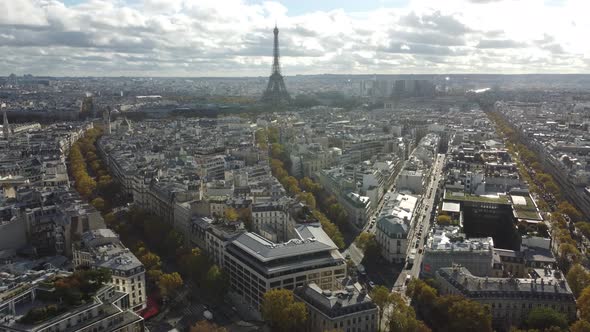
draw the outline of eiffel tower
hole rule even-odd
[[[280,69],[279,58],[278,33],[279,31],[276,25],[273,31],[274,35],[274,43],[273,56],[274,58],[272,68],[272,72],[269,78],[268,84],[266,89],[262,97],[262,102],[270,104],[274,106],[285,105],[289,103],[291,99],[287,91],[282,74]]]

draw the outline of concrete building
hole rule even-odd
[[[322,229],[319,224],[298,225],[295,229],[297,237],[284,243],[274,243],[255,233],[244,232],[229,240],[224,251],[223,267],[230,277],[231,290],[256,309],[260,309],[264,292],[274,288],[282,288],[291,289],[311,283],[316,283],[323,289],[336,289],[339,285],[338,281],[346,276],[346,262],[337,247]]]
[[[451,267],[455,264],[459,264],[467,269],[476,276],[491,276],[494,262],[494,245],[492,237],[482,238],[475,238],[467,239],[465,235],[459,232],[459,227],[451,227],[435,228],[428,239],[427,243],[424,248],[424,254],[421,269],[421,275],[427,278],[434,276],[435,272],[444,267]]]
[[[286,241],[288,237],[293,233],[289,230],[292,230],[294,226],[290,217],[289,210],[290,201],[286,200],[257,203],[252,205],[252,223],[255,231],[262,235],[262,232],[274,234],[275,239],[268,239],[275,242],[279,241]],[[268,236],[272,238],[273,236]]]
[[[360,195],[353,192],[349,192],[339,201],[347,212],[349,221],[354,227],[361,229],[365,226],[371,213],[371,203],[369,197]]]
[[[35,332],[60,331],[93,332],[97,331],[114,332],[141,332],[145,330],[143,318],[132,311],[130,307],[129,293],[117,291],[113,285],[106,285],[99,289],[86,303],[76,306],[71,306],[50,300],[47,295],[56,290],[45,287],[43,282],[55,278],[69,276],[67,272],[51,270],[43,270],[41,271],[29,272],[23,276],[12,276],[14,281],[19,279],[20,283],[9,283],[7,291],[0,292],[0,318],[0,332],[21,332],[26,331]],[[59,314],[36,323],[25,323],[19,320],[31,310],[45,308],[52,305],[64,311]],[[11,277],[1,279],[3,285]]]
[[[420,171],[407,170],[403,170],[399,175],[397,180],[396,187],[401,190],[405,189],[410,191],[415,194],[421,194],[424,188],[424,177],[422,172]]]
[[[129,294],[128,298],[130,307],[135,311],[143,310],[146,306],[147,298],[146,288],[145,269],[142,263],[121,242],[116,234],[111,229],[101,229],[84,233],[80,242],[75,244],[73,250],[74,255],[73,262],[76,268],[82,267],[103,268],[110,270],[112,275],[110,284],[118,291]]]
[[[382,255],[388,262],[404,262],[406,255],[408,246],[407,239],[408,233],[413,217],[414,210],[417,203],[418,197],[411,195],[403,194],[396,192],[389,192],[384,198],[385,201],[381,213],[378,217],[376,227],[376,239],[382,249]]]
[[[520,326],[526,319],[531,309],[541,307],[550,308],[565,315],[570,322],[576,319],[576,305],[575,298],[564,277],[560,271],[548,269],[534,269],[527,278],[500,278],[478,277],[473,275],[465,267],[455,266],[439,269],[436,273],[436,279],[441,285],[440,290],[441,294],[457,294],[487,306],[491,311],[493,328],[507,330],[512,326]]]
[[[305,303],[308,309],[308,319],[306,331],[311,332],[321,332],[329,330],[347,331],[354,332],[370,332],[378,330],[378,308],[369,296],[366,289],[362,288],[358,283],[348,286],[343,290],[335,291],[327,290],[323,290],[313,282],[296,288],[294,292],[297,298]]]

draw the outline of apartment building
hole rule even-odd
[[[380,244],[382,251],[382,255],[387,261],[400,263],[404,261],[406,257],[408,245],[407,240],[408,233],[413,217],[413,215],[418,198],[416,196],[394,192],[388,192],[384,198],[384,204],[380,214],[377,219],[376,228],[376,241]]]
[[[329,330],[347,331],[354,332],[372,332],[378,330],[378,308],[369,296],[366,289],[363,288],[358,284],[346,286],[345,289],[336,291],[324,290],[314,283],[310,283],[296,288],[294,292],[297,299],[303,301],[306,305],[308,309],[308,320],[306,328],[306,332],[321,332]]]
[[[528,278],[499,278],[479,277],[475,276],[464,267],[457,266],[442,268],[436,272],[435,278],[441,285],[440,290],[442,294],[457,294],[487,306],[490,310],[492,315],[492,323],[495,329],[507,330],[512,326],[520,326],[526,319],[531,309],[541,307],[550,308],[565,315],[570,322],[576,319],[576,305],[575,298],[564,277],[559,270],[543,269],[534,269]]]
[[[0,311],[0,332],[51,332],[55,331],[74,332],[94,332],[98,331],[113,332],[141,332],[145,331],[143,318],[132,311],[130,306],[129,293],[117,291],[113,285],[105,285],[92,295],[89,301],[81,305],[73,306],[51,300],[49,294],[56,290],[46,287],[43,282],[32,283],[11,284],[9,291],[1,292]],[[51,306],[63,311],[60,314],[32,323],[21,320],[29,311],[46,308]],[[37,281],[44,281],[57,276],[67,276],[69,272],[44,270],[30,276],[20,276],[15,279],[20,280],[24,278],[35,277]]]
[[[139,311],[145,308],[147,300],[145,270],[143,265],[128,248],[125,247],[113,231],[109,229],[98,229],[83,234],[80,242],[75,244],[73,250],[73,263],[76,268],[84,267],[97,268],[105,268],[111,271],[112,276],[110,283],[117,291],[125,292],[129,294],[129,305],[135,311]]]

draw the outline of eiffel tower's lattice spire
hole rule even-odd
[[[279,31],[276,25],[273,31],[274,35],[273,56],[272,70],[267,87],[262,97],[262,101],[274,105],[274,106],[288,104],[290,101],[290,97],[287,91],[282,74],[281,73],[279,58],[279,48],[278,35]]]

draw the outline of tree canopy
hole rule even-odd
[[[299,331],[303,329],[305,321],[307,320],[307,310],[304,303],[295,301],[294,295],[292,291],[285,289],[271,289],[264,294],[262,309],[262,316],[269,324],[273,331]]]
[[[590,274],[584,267],[579,264],[574,264],[569,270],[566,276],[567,281],[575,297],[579,297],[582,292],[584,288],[590,286]]]
[[[173,292],[177,290],[182,286],[183,282],[182,278],[178,272],[173,272],[168,274],[162,274],[158,282],[159,287],[162,295],[166,297],[171,295]]]
[[[528,315],[526,319],[526,325],[528,328],[544,330],[552,327],[556,327],[564,329],[567,328],[568,324],[566,317],[562,314],[550,308],[542,307],[536,307],[531,310]]]

